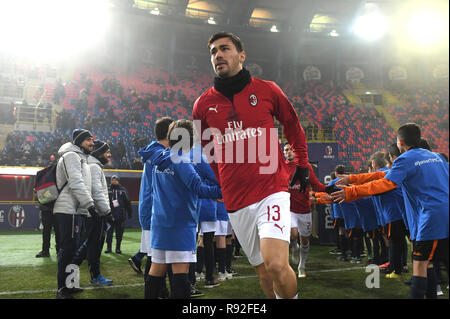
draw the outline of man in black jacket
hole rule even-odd
[[[53,214],[53,205],[45,205],[41,204],[39,205],[41,221],[43,226],[43,240],[42,249],[36,256],[36,258],[46,257],[50,257],[50,251],[49,253],[50,247],[51,235],[52,227],[55,231],[56,252],[59,248],[58,243],[58,234],[56,230],[54,217]]]
[[[125,225],[126,217],[126,213],[130,219],[131,218],[132,212],[131,203],[129,199],[127,190],[119,183],[119,178],[116,174],[111,177],[111,184],[108,189],[110,205],[113,217],[115,221],[108,230],[106,239],[107,245],[107,249],[104,253],[111,253],[112,249],[112,241],[114,229],[116,233],[116,247],[115,251],[117,254],[121,254],[120,247],[123,235]]]

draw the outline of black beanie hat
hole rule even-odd
[[[106,143],[98,139],[94,141],[93,152],[92,150],[91,155],[98,159],[102,155],[107,151],[110,149],[109,145]]]
[[[81,146],[81,143],[86,139],[93,136],[90,131],[83,129],[75,129],[74,131],[73,129],[72,140],[74,145]]]

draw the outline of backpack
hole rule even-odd
[[[57,199],[59,195],[67,184],[67,180],[60,190],[58,189],[56,181],[57,162],[49,165],[43,169],[38,171],[36,174],[35,186],[34,189],[35,189],[38,202],[43,205],[52,205]],[[64,165],[65,168],[65,162]]]

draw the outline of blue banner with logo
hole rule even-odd
[[[330,210],[331,205],[327,204],[320,204],[316,206],[316,210],[318,218],[318,227],[319,243],[322,245],[334,245],[336,242],[336,233],[334,229],[334,221],[331,217]]]
[[[22,203],[12,203],[10,204],[0,204],[0,230],[26,230],[39,229],[40,225],[40,212],[38,204]],[[132,204],[133,213],[131,219],[127,219],[126,222],[125,227],[132,228],[140,228],[140,225],[138,215],[138,204]]]
[[[317,176],[320,182],[326,184],[330,181],[329,175],[335,168],[339,163],[339,157],[338,159],[339,149],[337,143],[308,143],[308,151],[309,161],[313,163],[317,164]]]

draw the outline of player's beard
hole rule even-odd
[[[233,61],[229,62],[227,61],[223,61],[226,63],[222,69],[220,70],[217,69],[217,67],[215,67],[215,72],[218,77],[223,78],[228,78],[232,77],[238,73],[239,73],[240,69],[239,68],[239,63],[233,63]]]

